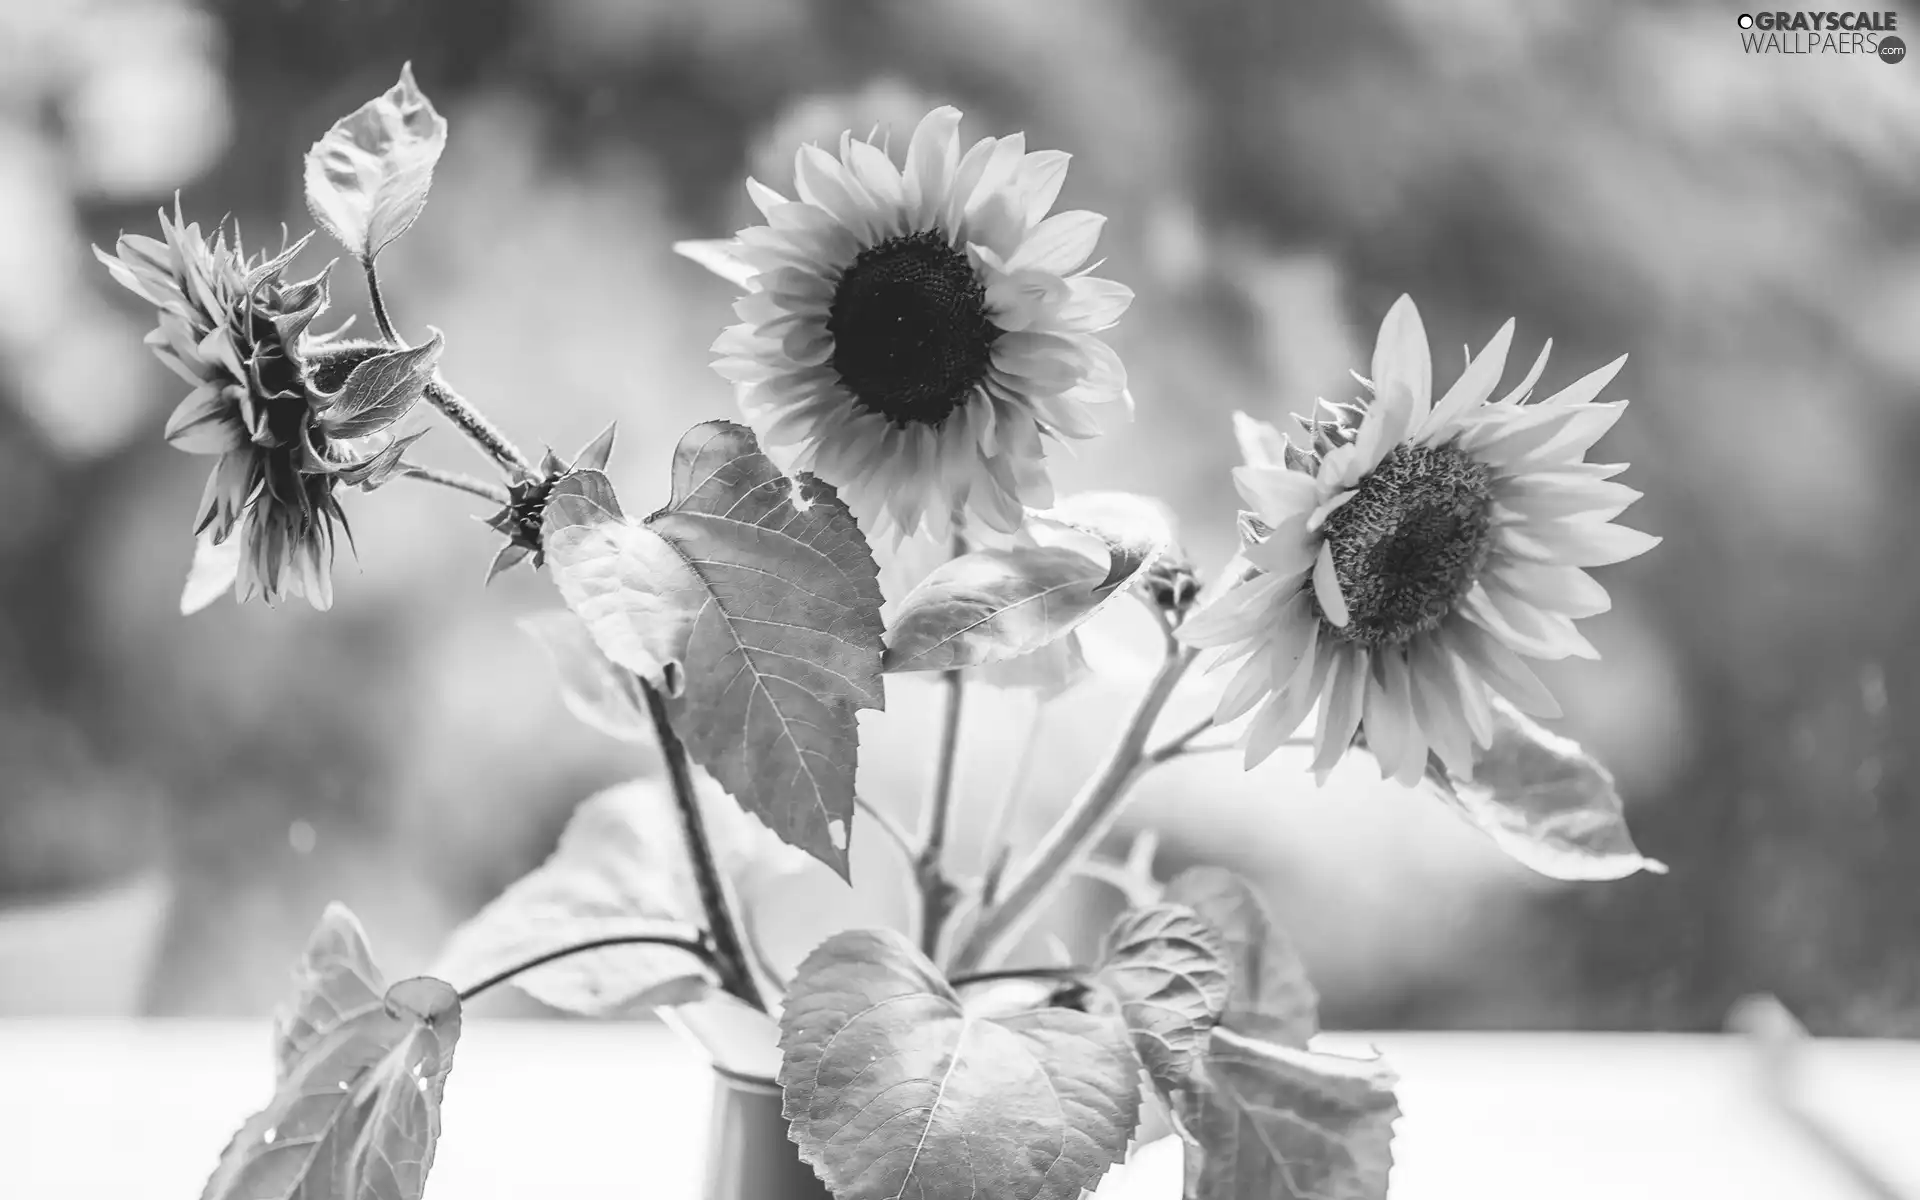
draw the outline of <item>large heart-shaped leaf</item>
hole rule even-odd
[[[1108,933],[1102,961],[1095,978],[1117,998],[1137,1055],[1157,1088],[1166,1096],[1186,1087],[1211,1029],[1229,1002],[1229,976],[1219,936],[1195,911],[1175,904],[1157,904],[1124,912]]]
[[[1273,921],[1258,891],[1246,879],[1222,868],[1203,867],[1186,870],[1167,885],[1164,900],[1189,907],[1220,936],[1231,974],[1230,997],[1219,1024],[1247,1035],[1304,1050],[1318,1030],[1317,1012],[1318,996],[1291,941]]]
[[[1471,779],[1452,776],[1434,755],[1430,757],[1427,780],[1436,792],[1509,856],[1533,870],[1556,879],[1588,881],[1614,880],[1639,872],[1666,873],[1666,864],[1639,854],[1627,829],[1623,803],[1609,771],[1576,742],[1547,731],[1498,696],[1493,697],[1493,737],[1490,747],[1476,748]]]
[[[305,160],[305,187],[308,206],[314,220],[364,262],[370,263],[385,246],[405,232],[424,208],[434,169],[447,141],[447,124],[416,84],[408,63],[395,86],[339,121],[309,150]]]
[[[1170,542],[1171,527],[1158,503],[1124,493],[1092,493],[1069,498],[1053,509],[1035,513],[1021,543],[963,554],[931,571],[904,599],[889,631],[885,667],[890,672],[945,670],[982,667],[1029,655],[1069,636],[1145,570]],[[1014,686],[1059,686],[1061,670],[1075,667],[1079,651],[1073,651],[1036,679],[1014,676]]]
[[[671,502],[643,522],[626,520],[603,473],[578,470],[556,483],[544,516],[548,561],[562,594],[609,660],[642,676],[672,699],[674,725],[696,761],[783,839],[809,852],[845,877],[857,751],[856,710],[882,707],[880,595],[875,564],[852,516],[830,486],[805,473],[788,480],[759,450],[750,431],[723,421],[691,429],[675,451]]]
[[[682,851],[670,792],[658,781],[639,780],[611,788],[580,803],[547,861],[515,883],[455,932],[432,972],[466,986],[565,946],[623,936],[661,936],[693,941],[700,936],[699,898]],[[702,999],[718,982],[703,958],[671,946],[626,945],[571,955],[517,975],[512,983],[547,1005],[584,1016],[607,1017]]]
[[[1182,1123],[1189,1140],[1188,1189],[1193,1200],[1384,1200],[1387,1194],[1392,1126],[1400,1112],[1393,1092],[1396,1076],[1379,1060],[1320,1054],[1245,1037],[1218,1027],[1212,1033],[1202,1082],[1182,1100]]]
[[[802,1156],[842,1200],[1075,1200],[1123,1156],[1139,1115],[1138,1067],[1122,1025],[1112,1019],[1053,1007],[993,1017],[968,1013],[951,987],[905,937],[890,931],[849,931],[829,939],[807,957],[791,987],[782,1020],[784,1112]]]
[[[268,1107],[247,1121],[228,1147],[204,1191],[202,1200],[420,1200],[439,1134],[441,1100],[460,1030],[460,1002],[453,988],[437,979],[420,977],[384,987],[358,922],[342,905],[328,907],[305,950],[293,1003],[277,1022],[275,1044],[276,1092]]]

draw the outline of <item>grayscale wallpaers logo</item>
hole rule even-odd
[[[1811,54],[1838,54],[1876,57],[1889,64],[1903,62],[1907,54],[1904,41],[1895,34],[1898,14],[1892,11],[1872,12],[1833,12],[1777,11],[1738,15],[1737,24],[1746,54],[1806,55]]]

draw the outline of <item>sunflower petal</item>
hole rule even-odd
[[[1510,318],[1497,332],[1477,357],[1470,357],[1464,372],[1435,406],[1418,432],[1422,440],[1430,441],[1441,436],[1463,414],[1484,404],[1503,373],[1516,323]]]
[[[1428,340],[1417,308],[1409,296],[1403,294],[1388,311],[1379,331],[1372,360],[1371,370],[1376,399],[1397,386],[1407,390],[1411,403],[1410,420],[1416,429],[1424,423],[1431,407],[1432,367]]]
[[[1325,619],[1336,628],[1343,628],[1349,623],[1350,615],[1341,590],[1332,556],[1332,549],[1330,543],[1322,542],[1314,569],[1313,582],[1315,595]]]

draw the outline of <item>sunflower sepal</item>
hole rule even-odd
[[[311,338],[304,344],[302,356],[308,389],[319,397],[329,397],[340,391],[353,370],[364,362],[389,352],[391,347],[383,342],[364,339],[342,339],[316,344]]]
[[[333,471],[342,482],[370,492],[382,486],[400,473],[403,463],[403,455],[412,444],[425,436],[427,431],[421,430],[392,440],[374,456],[361,462],[337,467]]]
[[[367,358],[353,366],[337,392],[319,397],[315,419],[329,438],[341,440],[367,436],[385,430],[406,415],[419,400],[435,374],[445,338],[435,329],[429,342],[415,348],[390,350]]]
[[[334,262],[330,260],[326,269],[307,280],[284,287],[280,302],[289,310],[272,314],[270,318],[281,341],[288,345],[299,344],[307,335],[312,323],[328,307],[330,300],[328,278]],[[304,245],[308,238],[303,238],[299,245]],[[302,348],[310,352],[311,346]]]

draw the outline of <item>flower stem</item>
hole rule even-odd
[[[397,333],[386,308],[377,273],[373,260],[369,259],[365,263],[365,277],[373,316],[382,335],[390,342],[398,346],[405,346]]]
[[[654,728],[667,769],[695,882],[708,925],[724,989],[760,1012],[767,1011],[748,959],[740,929],[728,896],[727,882],[718,865],[694,787],[685,747],[672,727],[663,696],[647,680],[635,678]]]
[[[1105,762],[1039,844],[998,901],[983,913],[954,957],[954,969],[974,968],[1020,933],[1038,905],[1065,884],[1074,865],[1085,857],[1110,827],[1130,787],[1146,767],[1144,746],[1157,718],[1198,652],[1169,641],[1165,658]]]
[[[681,949],[700,958],[718,971],[720,966],[715,960],[712,947],[699,939],[666,935],[638,935],[630,934],[603,937],[565,946],[539,955],[488,977],[459,991],[458,998],[464,1004],[486,991],[523,973],[554,961],[594,950],[626,945],[661,945]]]
[[[1012,980],[1037,979],[1056,979],[1069,980],[1080,979],[1092,974],[1094,969],[1086,966],[1064,966],[1060,967],[1031,967],[1003,969],[957,974],[948,979],[950,986],[957,988],[974,984]]]
[[[433,405],[508,473],[510,477],[532,479],[539,474],[533,462],[490,421],[448,385],[442,377],[437,375],[425,388],[425,396]]]
[[[1189,743],[1215,725],[1214,717],[1208,716],[1146,754],[1145,760],[1148,764],[1157,765],[1188,751]]]
[[[959,736],[966,678],[959,669],[943,673],[943,717],[931,795],[925,812],[922,849],[915,863],[915,876],[922,899],[920,938],[922,952],[930,959],[937,960],[942,934],[960,893],[946,874],[942,862],[948,830],[957,764]],[[963,513],[957,505],[953,514],[948,558],[959,558],[968,552]]]
[[[932,792],[927,809],[923,847],[916,862],[916,876],[922,897],[921,949],[931,960],[937,956],[943,929],[958,893],[944,872],[942,862],[950,818],[957,763],[960,726],[964,697],[964,674],[956,669],[943,673],[943,717]]]
[[[509,494],[504,487],[463,473],[443,470],[403,461],[400,465],[400,471],[403,476],[429,482],[486,499],[504,505],[510,502]]]

